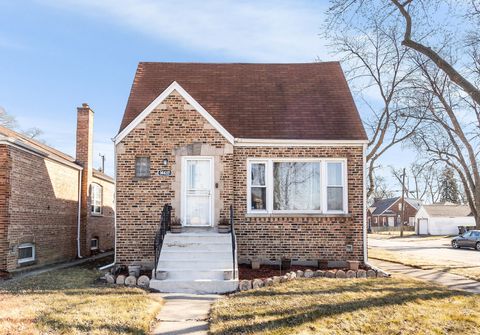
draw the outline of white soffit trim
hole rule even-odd
[[[126,127],[114,138],[115,145],[119,143],[122,140],[156,108],[160,104],[174,91],[176,91],[197,111],[223,136],[232,144],[234,143],[234,137],[217,121],[186,91],[175,81],[174,81],[153,101]]]
[[[235,146],[252,147],[256,146],[260,147],[267,146],[276,146],[280,147],[289,146],[362,146],[369,142],[366,140],[306,140],[290,139],[292,140],[284,139],[258,139],[236,138],[235,141]]]

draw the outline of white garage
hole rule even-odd
[[[458,226],[475,226],[475,221],[471,213],[470,207],[467,205],[460,205],[449,203],[440,203],[442,204],[422,205],[420,208],[415,217],[415,230],[417,235],[458,235]]]

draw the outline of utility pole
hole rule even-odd
[[[403,237],[404,226],[405,208],[405,168],[403,168],[402,181],[402,188],[401,207],[401,213],[400,232],[400,236]]]
[[[99,155],[101,158],[102,163],[101,164],[101,172],[103,172],[104,174],[105,169],[104,171],[105,159],[105,155],[102,155],[100,152]]]

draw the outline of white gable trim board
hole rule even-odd
[[[125,128],[113,139],[116,146],[119,143],[134,129],[160,104],[174,91],[176,91],[196,110],[218,131],[232,144],[234,143],[234,137],[222,126],[192,97],[175,81],[174,81],[154,100]]]
[[[115,145],[119,144],[130,132],[134,129],[159,105],[175,90],[197,111],[229,142],[236,146],[246,146],[250,147],[265,146],[275,146],[279,147],[292,146],[345,146],[349,145],[358,146],[362,146],[369,141],[365,140],[314,140],[264,139],[257,139],[235,138],[210,114],[184,89],[175,80],[134,119],[131,123],[120,132],[117,136],[113,138]]]

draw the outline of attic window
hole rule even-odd
[[[135,166],[135,176],[138,177],[150,177],[150,158],[148,157],[136,157]]]

